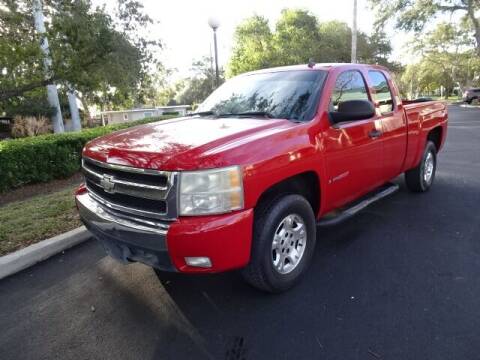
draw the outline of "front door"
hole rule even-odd
[[[382,155],[381,122],[376,117],[369,119],[350,121],[330,125],[324,133],[325,162],[329,189],[326,194],[329,198],[327,202],[335,208],[339,207],[370,191],[382,183]],[[364,77],[360,71],[354,70],[348,70],[339,74],[335,81],[335,85],[330,98],[330,112],[336,111],[340,102],[348,100],[367,100],[371,101]]]

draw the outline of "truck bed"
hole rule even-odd
[[[409,169],[416,166],[420,160],[420,157],[422,153],[421,149],[425,147],[426,138],[425,134],[430,132],[434,127],[442,126],[443,134],[439,134],[440,139],[445,139],[447,128],[447,107],[444,101],[411,101],[403,101],[403,107],[407,121],[408,140],[405,164],[405,169]],[[442,141],[437,151],[444,145]]]

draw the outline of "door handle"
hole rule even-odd
[[[375,139],[381,136],[382,134],[383,133],[379,130],[373,130],[369,132],[368,135],[370,138]]]

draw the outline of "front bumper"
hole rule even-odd
[[[176,271],[188,273],[207,273],[220,272],[245,266],[250,258],[250,253],[253,224],[253,209],[245,210],[223,215],[190,217],[182,217],[170,223],[168,227],[155,229],[141,226],[116,218],[107,212],[86,192],[76,194],[76,201],[82,221],[97,239],[101,241],[109,255],[125,263],[135,261],[140,262],[165,271]],[[185,257],[208,257],[213,265],[209,268],[194,267],[186,264]]]

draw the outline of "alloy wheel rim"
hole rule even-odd
[[[428,153],[425,159],[424,168],[424,180],[426,184],[430,184],[432,180],[433,176],[434,166],[434,160],[432,152],[428,152]]]
[[[281,274],[287,274],[293,271],[298,265],[300,263],[305,251],[307,238],[307,234],[305,222],[298,214],[290,214],[281,221],[274,234],[272,244],[272,262],[276,271]]]

